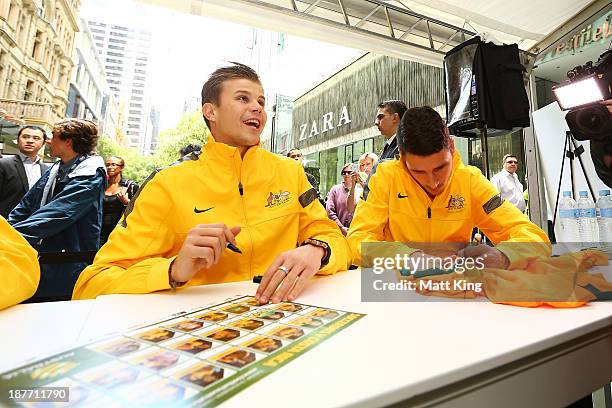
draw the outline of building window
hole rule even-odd
[[[41,46],[42,36],[42,32],[37,30],[36,33],[33,47],[31,55],[31,57],[37,60],[37,55]]]

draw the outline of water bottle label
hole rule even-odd
[[[582,208],[584,209],[579,209],[579,215],[577,215],[581,218],[594,218],[596,217],[595,208]]]
[[[559,210],[559,216],[562,218],[575,218],[578,216],[577,211],[576,209],[566,209],[562,210]]]
[[[612,218],[612,208],[602,208],[597,210],[601,211],[600,212],[600,217],[608,218]]]

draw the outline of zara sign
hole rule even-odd
[[[346,105],[341,108],[336,125],[334,122],[334,112],[327,112],[322,116],[320,124],[315,119],[310,123],[304,123],[300,125],[300,134],[299,141],[302,141],[317,135],[322,134],[335,128],[338,128],[351,122]]]

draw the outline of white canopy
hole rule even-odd
[[[521,49],[527,50],[547,36],[590,4],[590,0],[359,0],[138,0],[144,3],[162,6],[197,15],[203,15],[224,19],[243,24],[305,37],[387,55],[415,60],[434,65],[441,65],[443,54],[455,45],[475,34],[484,34],[485,39],[507,43],[518,43]]]

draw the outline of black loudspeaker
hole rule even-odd
[[[524,66],[520,63],[519,50],[517,44],[500,46],[490,43],[481,42],[480,37],[475,37],[450,50],[444,58],[446,111],[447,115],[447,122],[451,132],[456,135],[465,135],[466,131],[486,127],[489,132],[498,130],[510,130],[514,128],[526,127],[530,126],[529,109],[529,102],[523,79]]]

